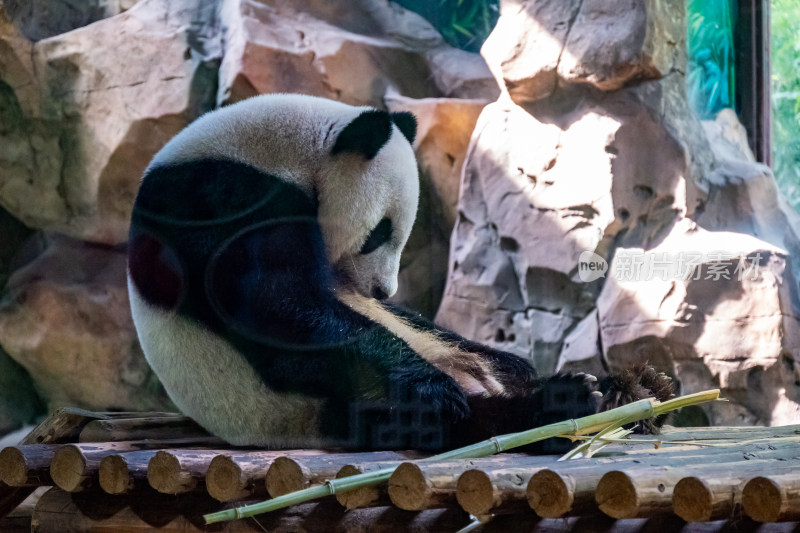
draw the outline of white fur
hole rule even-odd
[[[155,156],[151,164],[189,161],[203,157],[226,158],[246,163],[295,184],[311,196],[316,195],[319,205],[319,219],[330,263],[348,273],[361,293],[368,297],[377,286],[390,296],[396,292],[400,255],[411,231],[418,203],[419,187],[416,163],[412,147],[395,125],[389,140],[372,160],[366,161],[361,155],[345,153],[332,157],[331,151],[341,130],[368,107],[355,107],[322,98],[300,95],[262,95],[210,112],[193,123],[174,138]],[[359,251],[369,233],[384,217],[391,218],[394,230],[392,242],[367,255],[360,255]]]
[[[139,294],[129,276],[128,283],[133,318],[140,335],[141,344],[146,357],[178,408],[212,433],[235,445],[253,445],[283,448],[322,445],[319,435],[321,401],[297,393],[277,393],[270,390],[240,354],[226,342],[200,325],[173,312],[166,312],[147,304]]]

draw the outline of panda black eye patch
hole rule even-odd
[[[388,218],[383,218],[378,224],[370,233],[366,241],[360,250],[360,254],[364,255],[372,252],[390,240],[392,235],[392,221]]]

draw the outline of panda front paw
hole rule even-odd
[[[538,419],[540,425],[552,423],[574,418],[578,418],[596,413],[600,405],[602,394],[598,389],[598,381],[596,377],[590,374],[582,373],[558,374],[543,381],[538,392],[540,404]]]
[[[658,372],[646,363],[642,363],[604,379],[602,386],[605,393],[600,404],[600,410],[604,411],[647,398],[655,398],[660,401],[666,401],[673,397],[675,392],[674,384],[671,378],[662,372]],[[659,428],[666,421],[666,414],[662,416],[642,421],[637,428],[637,432],[646,433],[657,433]]]

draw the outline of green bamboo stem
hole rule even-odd
[[[598,432],[605,433],[623,425],[664,414],[675,409],[719,399],[719,390],[715,389],[660,402],[652,398],[642,400],[610,410],[577,419],[572,419],[521,432],[497,436],[475,444],[433,456],[422,460],[426,462],[466,458],[476,458],[488,456],[517,447],[529,444],[553,437],[573,437]],[[392,467],[349,477],[330,480],[321,485],[298,491],[255,504],[204,515],[207,524],[248,517],[302,503],[312,500],[361,487],[370,486],[387,481],[396,468]]]

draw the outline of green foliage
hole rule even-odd
[[[773,155],[773,169],[780,188],[787,197],[796,210],[800,211],[800,2],[796,0],[771,0],[771,53],[773,126],[772,133]]]
[[[687,34],[688,72],[687,79],[689,96],[692,107],[702,119],[712,119],[719,110],[734,106],[734,78],[735,72],[733,56],[733,29],[735,21],[735,2],[730,0],[687,0],[686,6],[688,23]]]
[[[394,0],[400,5],[423,16],[434,25],[448,43],[455,47],[474,52],[479,51],[480,47],[493,28],[499,16],[498,0]]]

